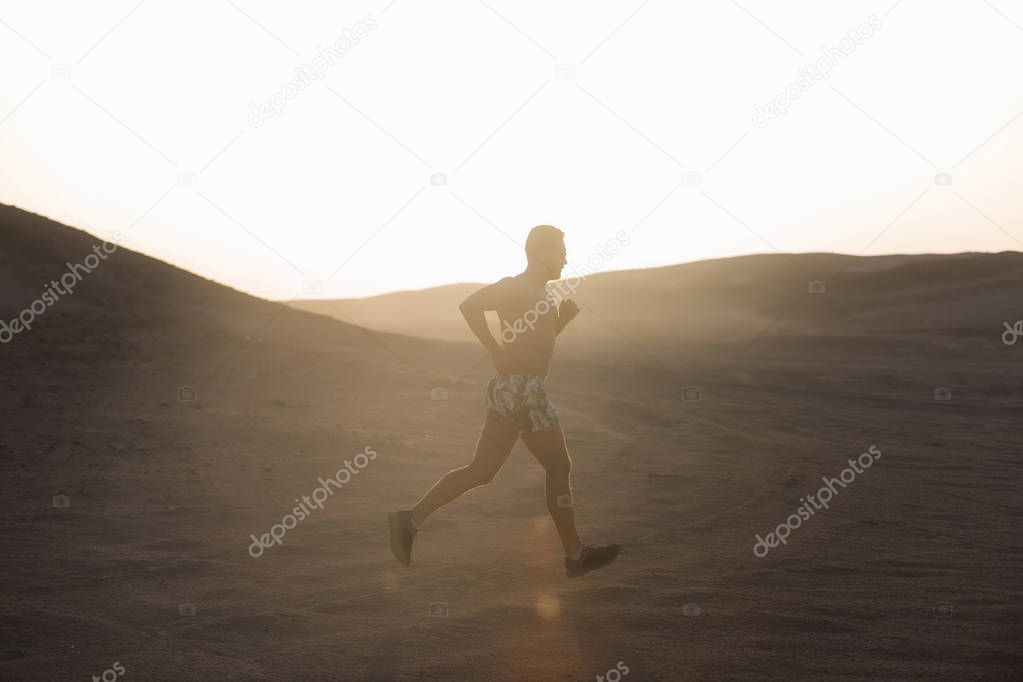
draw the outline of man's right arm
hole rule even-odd
[[[489,352],[493,353],[500,350],[501,346],[493,336],[486,321],[485,312],[489,310],[497,310],[507,295],[507,289],[511,278],[505,278],[497,282],[482,288],[473,293],[460,304],[459,309],[471,330]]]

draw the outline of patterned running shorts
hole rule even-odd
[[[489,411],[495,412],[502,421],[516,426],[520,433],[529,433],[552,427],[558,423],[557,413],[547,397],[540,378],[534,375],[516,374],[497,374],[488,381],[485,398],[485,403]]]

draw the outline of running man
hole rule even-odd
[[[563,232],[553,226],[543,225],[532,228],[526,242],[527,268],[517,276],[504,278],[471,294],[459,307],[471,330],[490,353],[497,372],[489,381],[485,394],[486,417],[472,463],[445,473],[412,509],[388,513],[391,550],[402,565],[410,565],[413,540],[419,528],[433,512],[472,489],[491,482],[505,462],[519,437],[546,471],[546,503],[566,553],[565,562],[567,576],[576,577],[610,564],[617,556],[621,546],[582,545],[576,529],[570,481],[571,462],[557,413],[545,394],[543,382],[548,373],[556,337],[579,312],[578,305],[566,298],[556,305],[554,297],[545,293],[548,281],[559,279],[567,261]],[[503,346],[492,336],[484,311],[496,311],[501,323]]]

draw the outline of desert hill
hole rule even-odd
[[[574,297],[563,279],[561,289],[595,314],[581,316],[567,345],[577,338],[611,340],[617,327],[636,340],[656,343],[667,335],[682,343],[726,343],[747,338],[775,320],[778,335],[831,336],[848,333],[842,326],[828,325],[813,306],[828,300],[838,315],[851,315],[874,332],[988,337],[1001,328],[1008,308],[1023,296],[1023,253],[1007,252],[995,254],[905,255],[860,257],[837,254],[776,254],[743,256],[648,269],[594,273],[578,283]],[[458,303],[482,284],[461,284],[359,299],[341,299],[328,302],[309,299],[294,302],[295,307],[337,317],[343,313],[366,327],[410,335],[460,341],[474,340],[457,310]],[[825,293],[810,295],[810,282],[822,280]]]

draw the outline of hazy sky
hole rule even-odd
[[[48,2],[3,0],[0,11],[0,199],[105,237],[120,229],[130,247],[259,296],[286,299],[302,295],[306,281],[321,280],[324,295],[342,298],[461,281],[491,281],[522,267],[520,244],[530,226],[548,222],[566,229],[570,261],[581,261],[623,229],[631,241],[605,268],[632,268],[772,250],[865,253],[1023,250],[1023,200],[1018,173],[1023,141],[1023,3],[1006,0],[899,0],[848,2],[692,1],[570,2],[487,0],[280,3],[251,0]],[[753,112],[789,90],[787,107]]]

